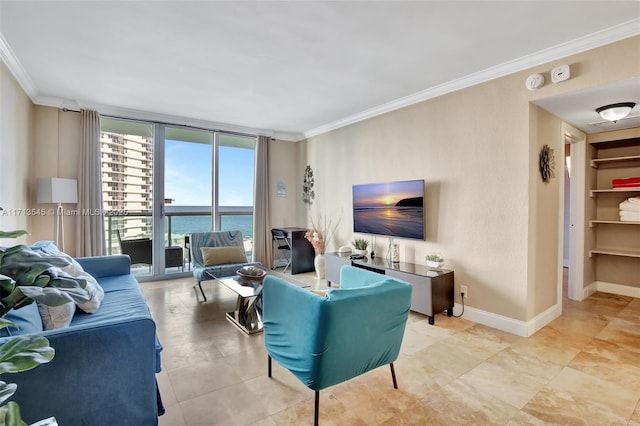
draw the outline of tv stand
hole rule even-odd
[[[378,257],[371,259],[350,259],[348,254],[334,252],[325,254],[325,274],[329,287],[332,282],[339,283],[340,269],[345,264],[398,278],[411,284],[413,288],[411,304],[411,310],[422,314],[427,315],[429,324],[433,325],[435,321],[435,314],[446,311],[449,317],[453,316],[454,296],[454,272],[450,270],[433,270],[425,265],[404,262],[394,263]]]

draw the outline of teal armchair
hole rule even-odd
[[[319,391],[358,376],[383,365],[390,365],[394,388],[398,388],[393,363],[398,357],[410,308],[412,287],[406,282],[373,272],[348,266],[341,268],[340,288],[328,290],[324,297],[274,276],[266,276],[263,287],[263,301],[264,341],[268,356],[268,374],[271,378],[271,363],[273,359],[290,371],[309,388],[315,391],[315,405],[314,424],[318,425]]]

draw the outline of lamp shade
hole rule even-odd
[[[624,103],[619,103],[607,105],[597,108],[596,111],[602,118],[606,120],[615,122],[627,116],[635,105],[635,103],[631,102],[622,102]]]
[[[77,203],[77,180],[73,179],[56,178],[52,177],[48,178],[38,178],[37,195],[37,203],[52,203],[56,204],[63,203]]]

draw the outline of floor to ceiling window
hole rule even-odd
[[[190,257],[188,235],[195,232],[208,232],[212,230],[212,181],[213,171],[214,133],[210,131],[172,127],[166,126],[164,130],[164,193],[163,199],[164,203],[163,238],[166,245],[184,247],[184,260],[186,269],[190,269]]]
[[[143,243],[126,245],[130,241],[148,239],[152,233],[152,204],[154,127],[152,124],[107,118],[102,118],[100,139],[101,147],[102,180],[107,252],[110,254],[127,252],[131,256],[134,268],[138,268],[140,272],[150,274],[151,246]]]
[[[195,232],[206,232],[214,230],[240,230],[243,234],[248,257],[252,254],[255,137],[186,127],[165,125],[102,117],[101,124],[103,191],[105,210],[111,211],[105,218],[107,244],[109,253],[125,253],[131,255],[135,274],[139,276],[160,276],[189,271],[191,265],[188,247],[188,234]]]
[[[255,137],[245,137],[219,133],[218,138],[217,163],[217,229],[224,230],[240,230],[243,235],[248,258],[252,256],[253,228],[253,205],[255,162]]]

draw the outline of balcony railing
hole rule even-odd
[[[166,246],[179,246],[184,247],[184,235],[196,232],[208,232],[212,230],[211,208],[206,206],[165,206],[164,235]],[[151,229],[151,212],[132,212],[125,215],[105,215],[107,250],[108,254],[119,253],[120,249],[116,234],[116,229],[120,230],[123,239],[134,238],[152,238],[151,232],[145,232],[146,229]],[[220,230],[239,230],[243,233],[246,255],[251,259],[252,251],[253,231],[252,226],[253,206],[226,206],[220,208]],[[188,263],[191,259],[186,259]]]

